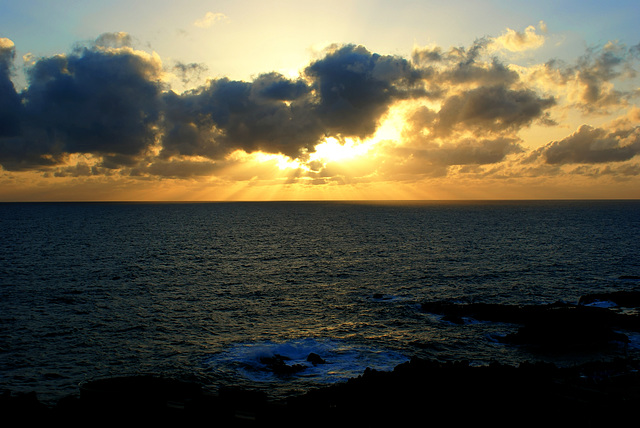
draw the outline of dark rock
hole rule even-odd
[[[381,293],[374,293],[372,297],[373,299],[377,300],[381,300],[385,301],[393,299],[392,298],[392,296],[388,296]]]
[[[515,334],[507,335],[503,340],[508,343],[532,345],[554,350],[583,349],[590,349],[604,347],[614,341],[628,343],[629,339],[626,335],[612,331],[612,317],[607,316],[610,312],[596,311],[589,310],[594,308],[590,308],[577,306],[564,308],[551,308],[538,314],[527,321]]]
[[[10,420],[19,421],[22,423],[34,422],[38,422],[50,417],[51,412],[49,408],[39,401],[35,392],[23,393],[14,395],[7,391],[0,396],[0,413],[5,420],[11,424]]]
[[[617,291],[619,292],[586,294],[580,298],[578,304],[581,305],[587,305],[599,301],[610,301],[615,303],[616,305],[624,307],[640,307],[640,291]]]
[[[297,373],[306,369],[306,366],[299,364],[288,365],[285,361],[290,361],[291,358],[277,354],[272,357],[264,357],[260,358],[260,362],[265,365],[267,369],[278,375],[289,375]]]
[[[421,307],[426,311],[442,315],[444,320],[461,324],[463,316],[485,321],[513,323],[522,325],[518,332],[504,337],[503,342],[515,344],[527,344],[561,351],[576,348],[595,348],[609,345],[612,341],[625,343],[629,341],[627,336],[613,330],[618,329],[640,331],[640,316],[618,313],[605,308],[584,306],[583,304],[575,305],[559,302],[543,305],[507,305],[478,303],[474,304],[462,304],[446,302],[424,302]],[[614,294],[629,305],[637,296],[627,293]]]
[[[326,364],[326,361],[316,353],[310,353],[307,358],[306,361],[310,362],[314,365],[321,364]]]
[[[136,407],[158,408],[167,406],[168,403],[184,403],[195,399],[201,395],[201,386],[195,383],[148,375],[141,375],[137,376],[128,376],[99,379],[80,383],[80,399],[89,405],[110,406],[122,406],[128,403],[135,403]]]
[[[39,402],[34,394],[14,396],[7,392],[0,395],[0,412],[11,425],[11,419],[23,425],[39,423],[54,426],[58,422],[73,426],[78,425],[130,422],[148,424],[194,426],[203,422],[219,426],[276,426],[280,427],[352,425],[359,426],[475,426],[481,423],[499,427],[580,426],[615,426],[635,419],[640,401],[640,363],[633,360],[600,361],[572,367],[558,367],[550,363],[523,363],[516,367],[495,363],[480,367],[470,365],[468,361],[442,362],[414,358],[389,372],[367,370],[360,376],[345,382],[312,390],[282,402],[270,402],[264,392],[232,387],[222,388],[218,395],[198,393],[180,409],[167,406],[148,407],[140,394],[152,394],[157,389],[161,392],[157,397],[164,397],[176,387],[184,393],[185,384],[161,381],[156,378],[129,378],[105,379],[91,385],[107,392],[117,392],[118,400],[114,401],[105,396],[87,400],[86,392],[80,398],[68,397],[52,411]],[[132,393],[121,394],[123,386]]]
[[[285,364],[285,361],[290,361],[290,357],[284,356],[277,354],[275,354],[271,357],[262,357],[260,358],[260,362],[268,366],[270,365],[274,365]]]

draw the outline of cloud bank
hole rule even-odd
[[[0,164],[5,172],[36,171],[49,177],[127,176],[134,179],[211,177],[226,174],[233,165],[257,155],[285,155],[297,171],[288,180],[321,183],[332,181],[412,180],[463,173],[519,176],[535,166],[546,173],[567,173],[567,165],[607,165],[611,174],[617,169],[636,176],[640,141],[637,110],[633,105],[638,95],[637,74],[640,46],[627,47],[617,42],[589,50],[570,65],[557,60],[529,66],[516,66],[491,55],[498,50],[521,53],[544,45],[546,28],[543,23],[520,32],[509,29],[499,37],[478,39],[468,47],[416,47],[410,58],[373,53],[362,45],[332,45],[294,79],[270,70],[248,82],[217,78],[185,92],[176,94],[167,84],[169,73],[187,83],[191,74],[205,71],[194,63],[166,67],[156,54],[134,49],[128,33],[103,33],[91,44],[79,46],[67,54],[33,59],[27,70],[28,86],[19,92],[12,82],[16,49],[11,39],[0,39]],[[521,134],[532,127],[559,127],[569,111],[576,111],[588,118],[620,111],[620,119],[595,126],[586,123],[539,147],[530,147]],[[317,146],[329,140],[357,144],[374,141],[365,165],[348,170],[314,156]],[[193,24],[204,28],[226,17],[211,12]],[[384,139],[377,134],[391,118],[395,118],[396,135]]]

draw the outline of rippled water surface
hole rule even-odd
[[[36,391],[45,400],[76,392],[78,381],[103,376],[152,372],[198,378],[214,388],[229,385],[264,387],[277,396],[357,375],[367,367],[388,369],[413,356],[451,360],[518,362],[535,358],[524,351],[499,344],[492,337],[512,331],[514,326],[488,323],[450,324],[420,310],[421,301],[451,299],[467,302],[522,303],[576,302],[581,294],[635,289],[640,283],[619,277],[640,275],[640,203],[636,201],[534,201],[528,202],[330,203],[314,202],[156,204],[118,203],[0,204],[0,387],[16,391]],[[266,370],[260,359],[277,352],[309,367],[294,376],[282,376]],[[304,357],[311,352],[322,354],[331,365],[311,366]]]

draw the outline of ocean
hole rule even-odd
[[[465,360],[476,365],[546,361],[563,364],[639,353],[639,339],[630,333],[631,346],[594,354],[543,354],[495,340],[516,330],[516,325],[465,320],[464,324],[451,323],[420,309],[425,301],[512,304],[576,303],[585,294],[640,289],[640,201],[492,201],[434,202],[254,202],[216,203],[1,203],[0,213],[0,389],[18,392],[35,391],[44,403],[78,392],[80,382],[109,376],[156,374],[195,380],[212,390],[230,386],[262,390],[277,399],[301,393],[311,388],[356,377],[366,369],[389,370],[413,357],[445,361]],[[284,374],[270,370],[265,360],[279,354],[302,369]],[[310,353],[316,353],[328,363],[315,365],[305,360]]]

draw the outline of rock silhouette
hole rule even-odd
[[[427,312],[442,315],[443,319],[458,324],[463,324],[462,317],[485,321],[513,323],[521,325],[518,332],[501,338],[503,342],[521,345],[530,345],[559,351],[573,349],[591,349],[608,346],[611,342],[628,343],[629,339],[625,334],[615,331],[616,329],[640,331],[640,317],[617,312],[607,308],[585,306],[584,302],[594,301],[604,295],[596,295],[599,297],[586,297],[581,299],[581,303],[577,305],[560,302],[544,305],[507,305],[476,303],[472,304],[465,304],[446,302],[424,302],[421,308]],[[635,294],[620,293],[612,296],[630,303],[631,299],[636,299]]]
[[[264,357],[260,358],[260,362],[266,366],[268,370],[272,371],[276,374],[283,375],[289,375],[297,373],[306,369],[307,367],[301,364],[294,364],[290,365],[286,362],[291,360],[289,357],[276,354],[272,357]]]
[[[445,363],[415,358],[389,372],[366,369],[363,374],[346,382],[312,390],[283,402],[270,402],[263,392],[230,388],[225,388],[217,393],[208,392],[195,382],[183,382],[157,377],[125,377],[103,380],[92,385],[91,392],[65,398],[52,408],[41,404],[34,394],[13,395],[7,392],[0,396],[0,409],[6,421],[19,420],[22,424],[63,422],[67,425],[85,424],[92,421],[176,424],[187,425],[205,422],[219,426],[269,426],[288,427],[351,424],[355,426],[459,426],[489,423],[493,426],[612,426],[634,418],[640,405],[640,362],[621,359],[609,362],[596,362],[565,368],[549,363],[523,363],[516,367],[495,363],[479,368],[465,361]]]

